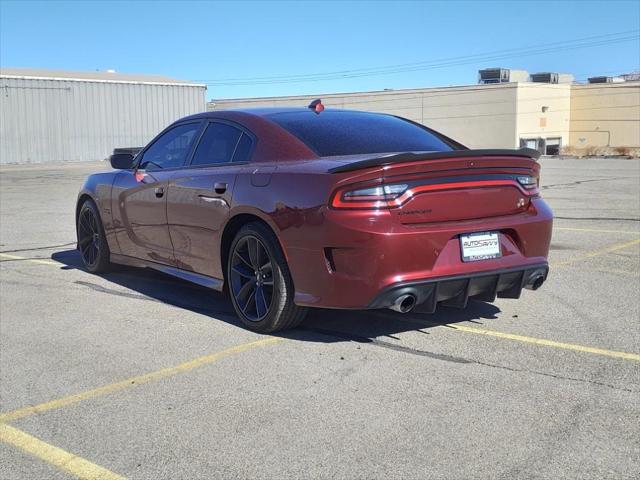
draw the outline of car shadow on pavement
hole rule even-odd
[[[385,337],[394,340],[398,339],[397,334],[409,331],[415,331],[427,334],[430,327],[462,322],[483,323],[484,320],[495,319],[500,311],[495,305],[478,301],[471,301],[466,309],[439,307],[435,314],[399,313],[389,310],[348,310],[310,309],[309,314],[299,328],[275,335],[294,340],[328,343],[346,341],[369,343]],[[231,303],[226,295],[149,269],[122,267],[117,266],[113,272],[98,275],[95,282],[90,276],[83,280],[75,280],[75,284],[100,293],[150,302],[160,302],[213,318],[243,328],[234,311]],[[85,270],[77,249],[55,252],[51,258],[60,263],[63,270]],[[112,286],[106,284],[98,278],[108,281]]]

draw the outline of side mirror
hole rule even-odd
[[[111,155],[110,160],[111,166],[115,169],[127,170],[133,168],[133,163],[134,155],[127,153],[119,153]]]

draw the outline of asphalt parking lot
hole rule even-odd
[[[362,312],[314,311],[298,330],[279,336],[261,336],[239,327],[228,301],[220,295],[150,271],[125,269],[99,277],[84,272],[74,248],[74,203],[84,175],[107,167],[102,163],[57,166],[5,167],[0,171],[0,479],[128,478],[145,479],[264,478],[454,479],[491,478],[637,478],[640,474],[640,162],[632,160],[543,160],[543,194],[556,213],[549,280],[538,292],[525,291],[521,300],[498,300],[494,305],[474,301],[467,310],[439,309],[435,315],[399,314],[389,311]]]

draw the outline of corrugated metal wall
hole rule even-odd
[[[107,158],[115,147],[143,146],[163,128],[178,118],[205,110],[205,87],[193,86],[57,80],[0,77],[0,164],[99,160]]]

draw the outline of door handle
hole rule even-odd
[[[226,206],[228,207],[228,203],[222,198],[209,196],[202,194],[197,196],[203,201],[207,203],[214,203],[219,205]]]
[[[154,191],[157,198],[162,198],[164,194],[164,188],[160,187],[156,187]]]
[[[227,188],[227,183],[223,182],[216,182],[214,185],[214,191],[219,194],[222,194],[226,192]]]

